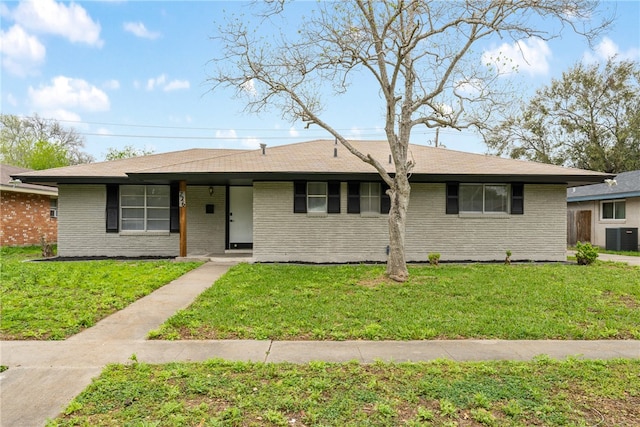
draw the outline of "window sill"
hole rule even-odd
[[[626,219],[600,219],[599,222],[605,224],[624,224],[626,223]]]
[[[459,219],[460,218],[483,219],[510,219],[511,215],[507,213],[484,213],[464,212],[458,214]]]
[[[378,218],[382,216],[380,213],[376,212],[361,212],[360,215],[360,217],[367,218]]]
[[[319,218],[323,218],[328,217],[328,213],[326,212],[307,212],[307,217]]]
[[[169,236],[172,234],[168,231],[120,231],[119,234],[121,236]]]

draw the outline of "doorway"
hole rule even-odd
[[[253,187],[239,186],[229,186],[228,235],[228,249],[253,249]]]

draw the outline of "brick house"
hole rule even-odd
[[[317,140],[256,150],[194,149],[18,174],[23,182],[58,186],[60,201],[58,255],[67,257],[92,256],[192,256],[213,255],[243,251],[250,252],[256,262],[385,262],[389,243],[388,228],[389,198],[378,172],[332,140]],[[411,177],[411,200],[407,215],[405,248],[408,261],[425,261],[430,252],[439,252],[446,261],[503,261],[506,249],[512,251],[514,260],[566,261],[567,218],[566,187],[602,182],[614,176],[602,173],[411,144],[409,148],[415,164]],[[376,159],[393,174],[394,170],[387,141],[350,141],[356,148]]]
[[[20,246],[40,244],[43,235],[48,243],[57,242],[57,208],[58,192],[57,188],[51,186],[28,184],[12,179],[11,175],[28,172],[32,170],[3,164],[0,167],[0,215],[1,219],[0,236],[0,246]]]

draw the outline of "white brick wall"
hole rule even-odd
[[[407,217],[406,254],[408,261],[426,261],[429,252],[440,252],[443,260],[503,260],[506,250],[511,250],[513,260],[564,260],[566,247],[566,187],[562,185],[525,185],[525,214],[494,217],[487,215],[445,215],[445,184],[413,184],[411,201]],[[356,214],[346,214],[346,183],[342,183],[342,213],[319,217],[293,213],[293,184],[289,182],[256,182],[254,186],[254,258],[259,261],[299,261],[308,262],[385,261],[388,242],[387,216],[367,217]]]
[[[58,250],[59,256],[177,256],[179,252],[179,235],[175,233],[151,233],[137,234],[105,233],[106,185],[59,185],[59,191]]]
[[[407,219],[406,252],[408,261],[426,261],[429,252],[440,252],[443,260],[502,260],[509,249],[514,260],[564,260],[566,245],[566,189],[564,185],[525,185],[525,214],[501,217],[457,215],[445,215],[445,184],[413,184],[411,201]],[[346,262],[385,261],[388,242],[388,227],[386,215],[368,216],[346,213],[347,199],[347,183],[341,183],[341,213],[318,216],[293,213],[293,182],[255,182],[254,187],[254,258],[258,261]],[[102,185],[59,185],[58,252],[60,256],[140,256],[145,255],[178,256],[180,236],[176,233],[145,234],[105,233],[106,186]],[[208,186],[187,188],[187,245],[189,254],[223,253],[225,244],[225,187],[215,187],[214,195],[209,197]],[[204,213],[207,203],[215,204],[214,215]]]
[[[223,185],[214,187],[214,193],[211,197],[209,194],[209,186],[187,186],[187,251],[189,255],[223,254],[225,250],[225,236],[226,218],[225,213],[226,189]],[[207,214],[205,208],[207,204],[214,204],[214,214]]]

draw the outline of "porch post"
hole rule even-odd
[[[187,257],[187,218],[186,195],[186,181],[182,180],[183,181],[179,181],[179,219],[180,253],[180,257]]]

